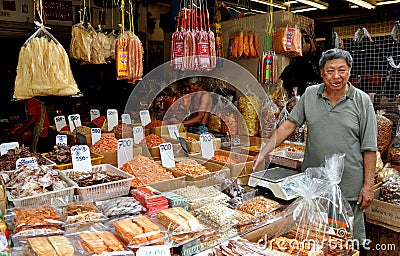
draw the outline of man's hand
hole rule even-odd
[[[371,203],[374,197],[373,188],[372,186],[368,186],[364,185],[360,191],[359,197],[357,201],[357,204],[361,204],[360,210],[365,210]]]

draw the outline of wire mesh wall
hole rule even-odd
[[[365,92],[369,93],[374,103],[375,110],[385,110],[385,116],[393,121],[393,131],[392,135],[394,136],[400,116],[400,42],[395,42],[390,34],[395,21],[381,21],[383,22],[363,25],[369,32],[373,41],[364,38],[359,42],[353,41],[354,34],[360,26],[355,25],[337,28],[333,29],[343,38],[344,47],[353,55],[353,64],[350,82]],[[391,56],[393,61],[389,61]]]

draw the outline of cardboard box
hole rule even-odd
[[[159,160],[161,157],[160,153],[159,146],[153,147],[147,147],[146,145],[138,144],[134,144],[136,145],[142,149],[142,155],[149,157],[151,157],[156,160]],[[184,156],[184,152],[181,146],[177,140],[166,140],[166,142],[171,142],[172,144],[174,154],[175,158],[177,156]]]
[[[368,220],[373,220],[378,221],[382,223],[397,227],[400,227],[400,206],[379,200],[379,197],[381,192],[381,188],[377,188],[379,189],[374,190],[374,198],[372,202],[365,212],[367,221]]]
[[[189,137],[193,138],[197,140],[196,142],[192,142],[186,141],[187,146],[190,154],[202,153],[201,152],[201,147],[199,139],[200,139],[200,135],[191,133],[181,132],[179,133],[179,137],[184,138],[189,138]],[[214,150],[219,150],[221,147],[221,139],[219,138],[214,138],[213,142],[214,146]],[[168,139],[171,137],[167,136],[169,137],[163,137]],[[176,140],[175,140],[173,141],[177,141],[178,144],[180,142]]]
[[[90,135],[85,135],[86,141],[86,145],[90,146],[88,147],[92,146],[92,136]],[[102,137],[108,136],[113,137],[115,137],[115,134],[110,132],[106,132],[108,133],[102,133],[101,136]],[[73,135],[73,136],[76,141],[76,135]]]
[[[118,167],[118,160],[117,151],[111,151],[109,152],[105,152],[99,153],[99,154],[104,156],[102,160],[102,163],[105,164],[110,164],[116,167]],[[142,148],[135,145],[133,145],[133,156],[140,155],[142,154]]]
[[[171,191],[177,189],[182,188],[186,186],[185,177],[183,174],[175,172],[173,174],[175,178],[155,183],[147,184],[144,186],[149,186],[161,192]]]
[[[168,136],[169,137],[168,125],[164,125],[162,126],[155,127],[151,127],[145,126],[150,130],[150,134],[154,134],[160,136],[160,137],[164,136]],[[176,125],[178,128],[178,132],[184,132],[186,131],[184,126],[182,125],[184,124],[170,124],[172,125]]]
[[[174,173],[174,172],[185,175],[186,179],[186,181],[190,182],[186,184],[188,185],[195,185],[199,187],[204,187],[204,185],[208,186],[221,183],[224,179],[229,177],[230,173],[230,170],[222,165],[216,163],[210,162],[205,162],[204,160],[197,158],[178,158],[180,159],[176,159],[176,162],[182,161],[186,159],[192,159],[196,161],[210,171],[209,172],[209,173],[202,175],[198,176],[194,176],[184,173],[174,168],[169,169]],[[213,179],[216,181],[214,182],[208,179]],[[207,182],[210,181],[210,183]],[[205,180],[206,182],[203,181]]]

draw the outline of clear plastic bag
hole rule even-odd
[[[76,203],[71,203],[67,205],[67,206],[63,208],[63,212],[66,223],[67,226],[72,225],[84,224],[96,222],[99,222],[107,219],[107,217],[102,214],[93,203],[85,202],[74,202]]]
[[[265,138],[269,138],[272,136],[276,129],[279,115],[279,109],[277,105],[273,102],[271,97],[269,97],[265,102],[261,111],[260,118],[260,133],[261,137]]]
[[[376,116],[378,132],[377,137],[377,142],[378,150],[383,158],[387,156],[389,145],[390,147],[391,140],[391,136],[393,123],[391,120],[384,116],[385,112],[384,110],[378,110]]]
[[[243,117],[245,124],[247,128],[248,136],[256,136],[258,135],[259,127],[259,120],[258,115],[259,111],[261,108],[261,104],[260,100],[256,95],[249,93],[246,94],[248,95],[240,97],[238,101],[239,106],[238,106],[241,113]]]
[[[387,160],[388,162],[396,164],[400,164],[400,120],[399,120],[396,132],[396,136],[393,140],[389,147],[388,151]]]
[[[380,199],[387,202],[394,204],[400,205],[400,178],[398,174],[397,173],[389,176],[384,179],[381,188],[381,194]]]
[[[120,197],[118,198],[110,199],[105,201],[99,202],[97,204],[102,211],[104,215],[108,217],[126,215],[136,215],[140,214],[140,212],[145,210],[135,198],[131,197]]]
[[[274,240],[269,242],[274,243],[276,249],[276,243],[285,243],[293,253],[324,253],[324,255],[348,255],[352,248],[351,242],[353,229],[353,216],[349,203],[342,197],[339,185],[343,171],[344,154],[336,154],[326,157],[325,167],[315,168],[308,168],[305,172],[306,175],[284,180],[283,187],[288,190],[291,190],[301,196],[290,205],[280,214],[271,221],[271,229],[275,229],[273,236]]]
[[[37,96],[47,96],[51,95],[60,96],[69,96],[78,94],[79,90],[72,73],[68,56],[61,44],[49,33],[47,29],[41,26],[24,44],[21,48],[18,60],[17,73],[15,81],[14,93],[13,97],[18,100],[23,100]]]
[[[118,239],[114,234],[108,231],[102,231],[100,232],[83,232],[79,234],[75,237],[75,245],[77,249],[81,254],[86,256],[93,255],[135,255],[131,250],[127,250],[125,247]]]
[[[96,37],[96,33],[92,26],[88,23],[79,22],[81,23],[76,24],[72,26],[72,34],[69,52],[70,53],[70,57],[75,59],[79,61],[90,63],[91,61],[91,50],[92,42]]]
[[[283,27],[278,28],[274,33],[274,38],[273,36],[274,43],[274,47],[276,54],[282,54],[288,57],[295,57],[302,56],[302,37],[301,32],[298,26],[299,25],[291,26],[288,25]]]

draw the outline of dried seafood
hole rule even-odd
[[[68,173],[69,178],[71,179],[78,184],[79,187],[86,187],[94,185],[98,185],[100,184],[121,180],[126,178],[113,173],[112,173],[105,171],[99,171],[93,172],[72,172]]]
[[[32,157],[36,157],[38,164],[41,165],[46,164],[46,160],[38,153],[33,153],[29,152],[29,147],[25,147],[23,146],[21,147],[20,147],[8,150],[8,152],[0,157],[0,169],[8,171],[17,169],[16,168],[16,161],[20,158]]]

